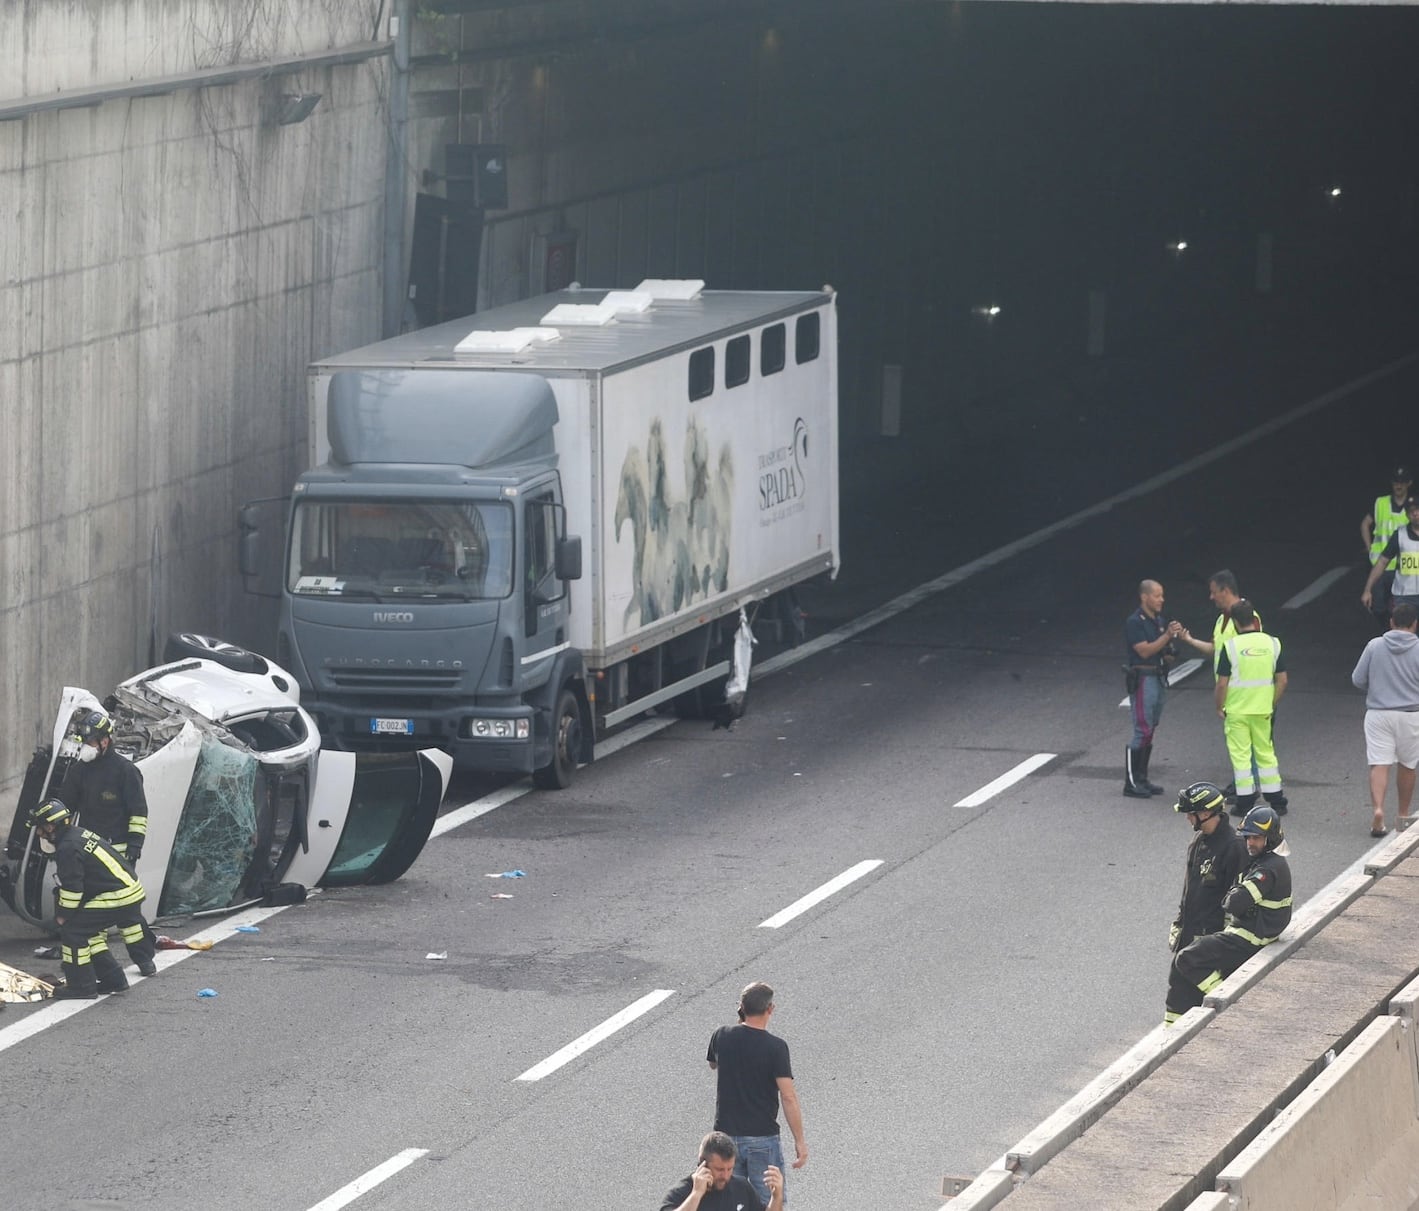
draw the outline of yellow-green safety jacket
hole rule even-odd
[[[1402,502],[1397,511],[1394,507],[1392,496],[1386,495],[1377,498],[1372,513],[1374,524],[1369,556],[1371,567],[1379,557],[1388,540],[1398,529],[1407,524],[1407,517]],[[1386,567],[1386,571],[1395,571],[1396,562],[1392,559]]]
[[[1274,683],[1281,647],[1280,640],[1259,630],[1235,635],[1225,643],[1230,670],[1224,708],[1228,714],[1247,715],[1272,715],[1274,707]]]

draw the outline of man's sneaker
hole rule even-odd
[[[137,968],[140,974],[145,977],[152,977],[156,975],[158,970],[153,960],[137,961]]]
[[[55,988],[52,999],[59,1000],[95,1000],[98,995],[96,988],[90,988],[86,990],[75,988],[67,984],[62,984]]]

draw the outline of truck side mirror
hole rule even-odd
[[[243,577],[254,577],[259,574],[261,545],[259,532],[255,528],[250,529],[243,527],[239,540],[239,568]]]
[[[569,536],[558,540],[555,549],[554,561],[555,573],[559,579],[564,581],[579,580],[582,575],[582,549],[580,536]]]

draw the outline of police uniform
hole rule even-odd
[[[1217,678],[1227,677],[1224,729],[1235,780],[1238,814],[1243,814],[1256,802],[1258,789],[1278,811],[1284,812],[1286,805],[1272,731],[1276,676],[1285,671],[1280,640],[1259,630],[1238,633],[1224,643],[1217,665]]]
[[[1255,954],[1277,940],[1292,919],[1292,881],[1288,861],[1274,850],[1266,850],[1251,860],[1240,880],[1229,890],[1223,900],[1225,924],[1221,931],[1200,936],[1175,954],[1169,984],[1196,988],[1199,1004],[1203,996]]]
[[[1407,524],[1404,498],[1396,502],[1391,494],[1386,494],[1377,498],[1372,511],[1373,526],[1369,552],[1369,561],[1372,566],[1378,560],[1390,538]],[[1387,615],[1396,567],[1396,560],[1390,559],[1378,585],[1380,591],[1373,596],[1372,611],[1379,615]],[[1408,472],[1403,468],[1397,468],[1395,474],[1408,476]]]
[[[1150,618],[1141,605],[1124,621],[1126,687],[1129,695],[1133,730],[1126,752],[1124,794],[1133,797],[1147,797],[1163,790],[1147,780],[1153,744],[1153,736],[1161,716],[1165,697],[1167,668],[1171,661],[1169,645],[1150,659],[1140,658],[1135,647],[1136,643],[1153,643],[1164,634],[1168,625],[1161,614]]]
[[[1376,556],[1376,561],[1386,555],[1390,557],[1388,567],[1394,569],[1390,590],[1390,606],[1404,602],[1419,605],[1419,532],[1407,523],[1393,532]]]
[[[56,796],[77,813],[81,825],[107,840],[135,866],[141,854],[146,838],[148,813],[142,773],[134,764],[110,746],[89,763],[75,761]]]
[[[57,829],[55,863],[59,882],[58,913],[60,919],[61,963],[68,987],[73,994],[120,991],[128,986],[126,978],[107,947],[106,932],[116,926],[135,963],[142,969],[154,970],[155,949],[141,912],[146,893],[134,870],[113,845],[91,830],[68,823]]]
[[[1211,833],[1197,832],[1187,852],[1185,878],[1177,916],[1172,927],[1171,950],[1174,955],[1190,945],[1196,938],[1221,931],[1224,926],[1223,900],[1248,864],[1248,856],[1244,840],[1238,836],[1226,814],[1219,809],[1224,805],[1219,792],[1217,825]],[[1170,1024],[1189,1009],[1202,1003],[1203,994],[1195,985],[1180,979],[1176,964],[1171,964],[1164,1022]]]

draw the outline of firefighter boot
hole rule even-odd
[[[1276,811],[1278,815],[1285,815],[1288,810],[1288,801],[1283,791],[1267,792],[1263,796],[1269,805]]]
[[[126,992],[129,986],[126,976],[112,954],[106,949],[92,953],[91,964],[96,983],[96,992],[103,994],[114,994]]]
[[[1147,799],[1152,797],[1145,783],[1140,780],[1144,749],[1126,748],[1125,765],[1125,778],[1123,793],[1124,797]]]
[[[1141,761],[1136,771],[1138,784],[1152,795],[1160,795],[1165,793],[1163,787],[1152,782],[1149,778],[1149,768],[1153,746],[1151,742],[1141,749]]]
[[[54,999],[71,999],[94,1000],[98,995],[93,971],[90,964],[66,963],[61,964],[64,977],[64,983],[56,987],[53,995]]]

